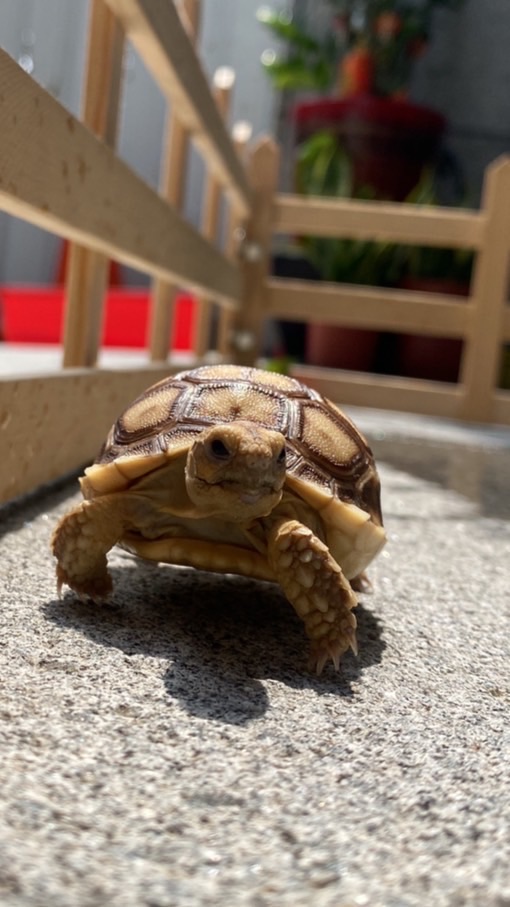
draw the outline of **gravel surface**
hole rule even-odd
[[[111,556],[118,607],[101,609],[56,597],[48,539],[58,516],[70,506],[73,484],[0,512],[0,737],[0,903],[6,907],[96,907],[196,907],[200,905],[351,907],[510,906],[509,611],[510,515],[509,489],[510,433],[481,433],[475,438],[445,436],[435,446],[420,435],[398,444],[398,427],[381,414],[366,415],[367,424],[384,462],[381,467],[389,544],[371,571],[375,592],[363,596],[358,612],[360,656],[345,655],[339,674],[328,668],[319,680],[306,672],[306,643],[301,626],[274,586],[243,579],[138,563],[119,551]]]

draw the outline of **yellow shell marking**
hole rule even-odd
[[[340,431],[338,426],[328,415],[325,411],[314,406],[304,405],[302,416],[302,437],[306,444],[321,457],[338,466],[343,466],[359,454],[358,444],[344,431]]]
[[[154,429],[169,418],[172,405],[181,392],[180,387],[171,388],[167,386],[149,395],[138,400],[124,412],[122,419],[123,426],[127,432],[137,432]]]

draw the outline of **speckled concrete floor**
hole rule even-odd
[[[7,907],[97,907],[195,907],[201,905],[356,907],[418,907],[510,906],[510,686],[509,682],[510,432],[469,429],[367,412],[359,417],[385,461],[381,467],[389,545],[371,571],[375,592],[358,607],[360,657],[346,656],[339,675],[328,669],[320,679],[306,674],[306,644],[300,624],[274,587],[244,579],[138,564],[119,551],[111,557],[118,609],[99,609],[56,597],[48,539],[57,516],[69,506],[70,485],[1,513],[0,601],[0,902]]]

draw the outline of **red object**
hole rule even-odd
[[[321,130],[330,130],[336,135],[349,156],[352,164],[354,181],[357,188],[369,186],[374,189],[378,197],[402,201],[418,182],[424,166],[432,162],[437,152],[446,123],[444,118],[434,110],[402,99],[387,98],[364,94],[341,99],[337,98],[303,102],[297,105],[294,111],[298,142]]]
[[[450,382],[458,382],[463,345],[462,340],[457,338],[414,335],[415,334],[402,334],[399,338],[399,351],[398,355],[399,373],[407,377]],[[433,293],[461,296],[469,296],[469,284],[450,279],[416,278],[403,279],[399,285],[405,289],[430,293],[433,300]]]
[[[62,338],[64,306],[64,291],[60,288],[18,287],[5,286],[0,288],[0,312],[3,329],[3,339],[8,342],[41,343],[60,343]],[[102,343],[106,346],[141,348],[146,347],[149,307],[149,294],[147,290],[110,289],[107,295],[105,320]],[[185,351],[191,349],[195,308],[195,300],[187,294],[180,294],[177,298],[169,345],[174,350]]]
[[[327,367],[369,372],[374,369],[378,338],[378,332],[370,329],[359,329],[319,323],[308,323],[306,330],[306,345],[305,360],[307,364]]]
[[[341,94],[345,97],[356,95],[369,93],[373,88],[374,76],[374,64],[371,52],[367,48],[361,47],[355,48],[345,55],[342,61],[340,75],[340,88]]]

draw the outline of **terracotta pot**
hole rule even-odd
[[[401,99],[378,97],[368,93],[346,98],[301,102],[294,110],[298,143],[318,131],[327,129],[336,135],[351,160],[355,188],[368,186],[374,189],[379,197],[403,201],[419,180],[424,166],[431,163],[435,158],[445,126],[445,119],[433,109]]]
[[[458,378],[463,344],[461,339],[402,334],[399,338],[398,355],[399,373],[407,377],[418,378],[448,382],[457,382]],[[400,283],[403,289],[462,296],[467,296],[469,292],[469,284],[447,279],[408,278]]]
[[[367,371],[373,370],[378,339],[378,332],[376,331],[312,323],[307,325],[306,342],[306,364],[335,368],[341,368],[350,370]]]

